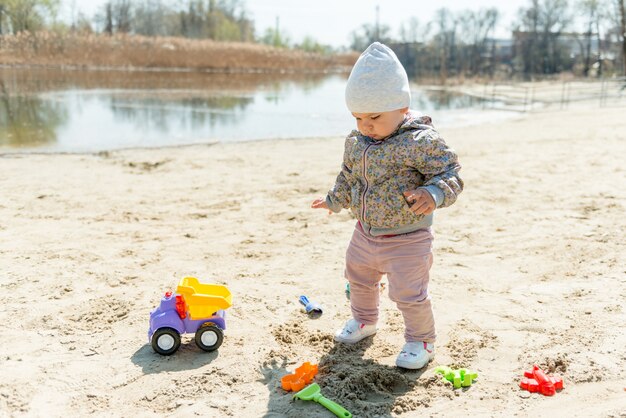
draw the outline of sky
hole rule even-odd
[[[400,25],[415,16],[422,26],[434,19],[435,13],[439,8],[446,8],[456,13],[468,10],[476,11],[480,9],[494,7],[500,10],[500,19],[496,33],[496,37],[509,38],[512,25],[519,9],[530,4],[532,0],[471,0],[433,0],[429,1],[407,0],[284,0],[242,0],[250,16],[254,20],[257,35],[262,35],[267,27],[275,27],[277,16],[281,33],[285,32],[292,42],[299,43],[306,35],[310,36],[318,42],[336,47],[346,46],[350,44],[350,34],[366,23],[375,24],[377,15],[376,9],[378,5],[378,18],[381,25],[391,26],[391,35],[397,38]],[[106,0],[62,0],[61,17],[70,20],[72,3],[76,4],[76,9],[91,17],[99,10]]]

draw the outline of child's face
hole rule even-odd
[[[400,109],[386,112],[368,113],[352,113],[356,120],[358,130],[363,134],[373,139],[378,140],[384,139],[393,133],[403,121],[405,116],[408,111],[408,108]]]

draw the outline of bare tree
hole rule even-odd
[[[499,15],[498,9],[492,8],[490,9],[481,9],[477,11],[466,11],[459,13],[458,17],[461,43],[461,50],[459,54],[461,63],[461,73],[473,76],[487,71],[491,73],[492,60],[487,60],[490,55],[490,49],[489,36],[493,34]]]
[[[384,43],[389,43],[391,40],[389,25],[371,24],[368,23],[363,25],[358,29],[351,33],[351,41],[350,48],[356,51],[362,51],[372,43],[376,41]]]
[[[439,51],[439,74],[441,83],[445,84],[448,74],[448,70],[454,66],[455,37],[457,22],[452,13],[447,8],[441,8],[436,11],[435,23],[438,27],[438,32],[435,36],[435,44]]]
[[[261,42],[268,45],[271,45],[278,48],[285,48],[289,47],[290,39],[287,33],[280,28],[280,21],[279,17],[276,17],[275,24],[274,28],[266,28],[264,35],[260,39]]]
[[[458,59],[457,57],[460,74],[464,76],[476,73],[479,59],[475,54],[478,47],[477,43],[475,39],[477,36],[477,26],[478,20],[475,12],[468,10],[457,13],[457,16],[460,46],[457,50]]]
[[[50,17],[55,18],[59,4],[59,0],[0,0],[0,26],[3,20],[5,24],[9,24],[11,33],[16,33],[22,31],[34,31],[43,28],[46,18]]]
[[[70,27],[72,31],[76,31],[77,21],[77,11],[76,0],[71,0],[69,5],[70,11],[71,25]]]
[[[162,0],[144,0],[143,2],[135,5],[133,12],[133,32],[142,35],[153,36],[173,34],[175,30],[172,26],[173,19],[167,16],[172,14],[164,4]]]
[[[0,36],[4,33],[3,31],[4,25],[3,27],[6,14],[6,6],[2,3],[0,3]]]
[[[428,36],[431,29],[431,24],[430,22],[423,26],[416,17],[410,17],[408,20],[400,25],[399,34],[401,42],[412,43],[425,42]]]
[[[103,6],[104,10],[104,18],[103,16],[104,24],[104,33],[111,35],[113,34],[114,25],[113,24],[113,5],[109,2],[108,2]]]
[[[94,29],[93,30],[91,19],[87,17],[84,13],[80,12],[77,15],[75,26],[74,30],[79,33],[88,34],[93,33]]]
[[[591,51],[592,47],[592,41],[594,34],[594,29],[598,45],[598,59],[601,64],[601,61],[599,51],[600,47],[599,30],[600,10],[600,0],[581,0],[578,4],[578,8],[584,12],[586,16],[586,23],[587,29],[584,34],[585,43],[581,42],[577,36],[580,45],[582,60],[583,58],[583,75],[588,78],[592,63]],[[599,72],[601,74],[601,68]]]
[[[117,32],[126,33],[131,31],[131,0],[116,0],[113,10],[114,12],[114,19],[116,23],[116,28]]]
[[[529,7],[521,9],[519,15],[520,20],[514,32],[515,42],[516,42],[515,59],[519,68],[526,74],[548,74],[560,72],[568,66],[569,54],[567,47],[561,44],[559,38],[571,22],[567,0],[531,0]]]
[[[246,10],[242,7],[236,19],[237,25],[239,28],[239,40],[243,42],[249,42],[254,41],[254,35],[255,29],[253,20],[248,17]]]
[[[626,11],[624,8],[624,0],[615,0],[616,4],[617,2],[618,11],[621,17],[621,21],[620,34],[622,38],[622,75],[626,75]]]

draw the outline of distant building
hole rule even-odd
[[[487,44],[491,46],[486,53],[488,56],[488,58],[492,58],[492,54],[495,54],[495,58],[498,62],[503,63],[510,63],[512,59],[513,55],[514,47],[514,39],[488,39]]]
[[[571,58],[576,58],[582,55],[586,55],[586,49],[590,40],[590,55],[598,57],[600,50],[597,33],[593,33],[589,34],[585,33],[567,32],[568,33],[551,34],[559,45],[567,49]],[[535,33],[523,31],[513,31],[513,37],[514,43],[517,44],[524,42],[534,37],[539,38],[544,35],[541,33]]]
[[[558,36],[558,41],[563,45],[567,46],[570,52],[570,57],[575,58],[582,55],[585,56],[588,43],[590,48],[590,55],[596,57],[599,55],[600,51],[597,33],[586,34],[576,33],[563,33]]]
[[[518,64],[523,61],[524,57],[528,57],[532,52],[536,52],[543,64],[546,64],[543,71],[545,74],[563,71],[582,71],[586,76],[590,67],[598,67],[602,73],[601,67],[613,67],[616,63],[616,56],[612,42],[608,39],[599,39],[598,33],[581,33],[575,32],[553,33],[514,31],[513,36],[514,43],[513,48],[513,53]],[[538,58],[535,54],[535,65],[524,65],[524,71],[528,72],[537,71]]]
[[[392,42],[387,45],[394,51],[405,68],[410,78],[422,76],[428,74],[430,75],[438,73],[440,69],[440,58],[438,50],[421,42]],[[489,69],[493,64],[501,63],[510,64],[513,56],[513,47],[514,43],[513,39],[488,39],[485,44],[485,48],[480,57],[482,62],[481,68]]]

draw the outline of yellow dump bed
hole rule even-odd
[[[206,318],[212,316],[217,310],[229,308],[232,304],[232,295],[226,286],[221,285],[200,283],[197,278],[191,277],[183,277],[180,281],[175,292],[182,295],[188,307],[188,311],[191,319],[197,319]]]

